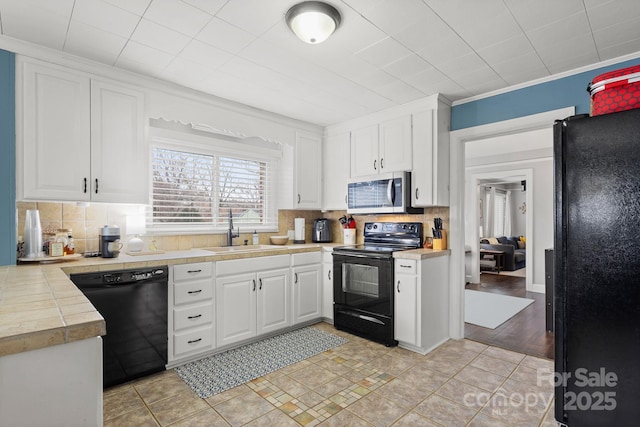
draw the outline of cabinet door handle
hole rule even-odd
[[[419,199],[419,188],[416,188],[415,192],[415,196],[416,200]]]
[[[254,279],[252,280],[253,284],[253,290],[255,293],[256,289],[256,280]]]
[[[329,270],[328,273],[328,280],[331,280],[331,270]]]
[[[296,283],[297,285],[298,281],[298,277],[297,273],[294,273],[294,283]]]
[[[348,202],[348,195],[345,195],[344,200],[346,205]]]
[[[194,340],[190,340],[189,339],[188,344],[190,344],[196,343],[202,341],[202,338],[199,338]]]
[[[374,160],[373,166],[375,171],[376,169],[377,171],[377,160]]]
[[[197,314],[199,315],[188,316],[188,319],[195,319],[203,316],[201,314]]]
[[[86,195],[87,191],[87,185],[88,181],[86,177],[84,178],[84,182],[83,193],[85,193]]]
[[[195,273],[199,273],[203,270],[199,269],[197,270],[189,270],[186,272],[190,274]]]
[[[95,180],[95,193],[98,194],[98,187],[99,183],[97,177]]]
[[[380,161],[380,169],[383,169],[384,168],[383,163],[383,158],[381,158]]]
[[[400,287],[399,289],[400,284],[400,280],[398,280],[397,285],[397,292],[400,293]]]
[[[301,201],[301,197],[300,194],[297,194],[297,202],[299,205]]]
[[[201,290],[203,289],[197,289],[199,290],[189,291],[187,292],[190,294],[197,294],[203,291]]]
[[[259,281],[259,290],[262,290],[262,284],[263,286],[262,278],[260,278]]]

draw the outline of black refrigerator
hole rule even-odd
[[[555,420],[572,427],[597,426],[638,426],[640,422],[640,109],[594,117],[576,116],[554,123],[555,211],[554,240]]]

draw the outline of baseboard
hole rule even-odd
[[[545,292],[545,285],[543,284],[532,284],[531,287],[530,291],[544,294]]]

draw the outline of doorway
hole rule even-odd
[[[570,116],[576,112],[574,106],[561,109],[491,124],[483,125],[451,132],[450,137],[450,227],[452,231],[450,238],[451,251],[450,266],[450,336],[455,339],[462,339],[464,335],[464,303],[465,275],[465,261],[466,221],[467,193],[465,189],[465,145],[469,142],[493,137],[520,133],[538,129],[551,129],[555,120]],[[475,208],[470,205],[470,211]]]

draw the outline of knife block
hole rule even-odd
[[[446,250],[447,248],[447,237],[446,232],[445,230],[441,230],[442,238],[438,239],[439,238],[433,238],[433,250]]]

